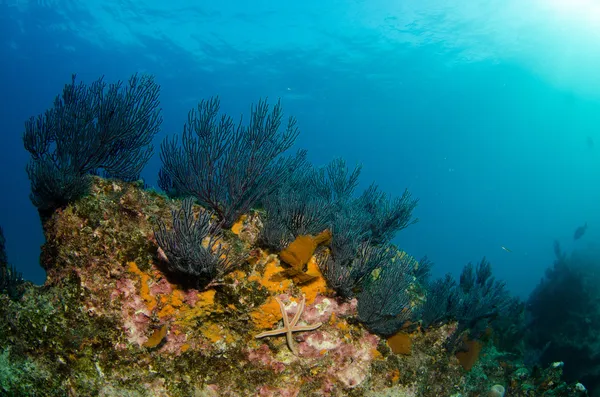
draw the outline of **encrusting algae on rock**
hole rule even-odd
[[[357,320],[357,300],[340,300],[327,287],[313,253],[332,236],[329,230],[311,239],[308,249],[296,250],[304,239],[297,240],[277,255],[255,246],[261,219],[256,213],[246,214],[222,239],[230,247],[235,269],[203,291],[186,289],[164,272],[154,236],[158,219],[169,220],[178,203],[136,184],[94,178],[91,194],[54,213],[44,224],[46,240],[41,257],[49,278],[43,287],[29,286],[19,302],[0,295],[0,310],[5,321],[0,327],[0,360],[12,377],[0,377],[0,386],[13,395],[26,395],[28,390],[39,390],[43,396],[88,395],[131,396],[372,396],[403,395],[410,396],[485,395],[494,384],[508,384],[512,373],[509,366],[470,381],[457,358],[445,352],[444,343],[456,329],[449,325],[403,337],[400,352],[384,339],[370,333]],[[281,277],[290,266],[309,277]],[[511,383],[511,391],[530,380],[527,376]],[[304,332],[280,333],[280,328],[287,326]],[[487,370],[475,362],[471,371]]]

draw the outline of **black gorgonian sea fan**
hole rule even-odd
[[[376,184],[372,184],[369,188],[365,190],[361,196],[353,202],[353,212],[356,217],[360,218],[360,227],[368,238],[375,244],[380,244],[391,241],[399,231],[419,221],[411,215],[418,203],[418,199],[413,199],[409,191],[405,190],[401,197],[392,198],[380,190]]]
[[[458,283],[449,275],[435,281],[427,283],[427,293],[426,300],[421,309],[421,320],[424,328],[435,326],[452,321],[458,321],[458,330],[454,335],[460,335],[462,331],[469,329],[469,337],[478,338],[492,322],[504,313],[514,302],[504,284],[493,277],[491,265],[484,257],[475,267],[470,263],[464,267]]]
[[[397,332],[408,322],[413,322],[418,313],[413,302],[414,298],[413,287],[415,279],[414,272],[416,261],[407,254],[395,251],[391,246],[386,248],[380,247],[375,248],[372,254],[379,257],[375,261],[381,263],[381,267],[377,268],[363,281],[361,290],[358,294],[358,318],[371,332],[385,336],[390,336]]]
[[[375,270],[384,268],[391,264],[396,256],[396,251],[388,244],[380,246],[376,246],[367,241],[358,243],[356,247],[349,252],[337,252],[339,257],[335,258],[332,251],[319,254],[319,266],[329,286],[335,291],[337,295],[345,299],[349,299],[354,297],[360,293]],[[350,248],[350,244],[344,244],[341,249],[346,249]]]
[[[283,156],[284,152],[292,147],[299,133],[295,118],[289,118],[286,128],[281,130],[282,109],[279,101],[271,110],[266,101],[259,101],[257,106],[252,107],[248,124],[235,123],[231,117],[219,114],[220,102],[217,97],[201,102],[196,109],[190,111],[182,136],[180,145],[177,137],[166,139],[161,146],[162,167],[159,173],[159,186],[172,197],[183,197],[192,196],[203,206],[214,212],[222,228],[229,228],[244,214],[265,197],[275,191],[289,178],[293,171],[305,163],[306,151],[300,151],[294,156]]]
[[[200,212],[196,219],[193,215],[193,198],[187,198],[183,200],[181,209],[173,211],[173,226],[170,231],[163,221],[159,221],[159,227],[155,234],[157,242],[167,258],[166,266],[169,273],[173,274],[183,285],[203,290],[214,280],[226,273],[231,267],[231,262],[228,257],[228,251],[218,242],[221,238],[220,227],[211,224],[212,213],[205,210]]]
[[[152,76],[144,75],[140,77],[134,74],[125,85],[120,81],[108,85],[100,78],[89,86],[76,82],[74,75],[70,84],[66,84],[61,95],[57,96],[52,107],[36,117],[31,117],[25,124],[24,147],[32,156],[26,169],[31,183],[31,199],[42,215],[61,207],[88,193],[91,183],[90,176],[101,172],[108,176],[130,181],[138,179],[142,169],[152,155],[152,141],[162,122],[159,106],[159,87]]]
[[[330,220],[334,209],[332,201],[320,194],[315,194],[315,176],[317,172],[309,163],[305,163],[300,167],[295,169],[282,186],[274,192],[263,199],[259,206],[264,209],[265,214],[261,219],[263,223],[263,227],[260,232],[258,242],[261,246],[276,252],[282,250],[297,237],[303,235],[317,235],[330,226]]]

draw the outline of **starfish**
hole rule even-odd
[[[261,338],[269,336],[274,336],[286,334],[287,344],[293,354],[298,355],[297,349],[293,343],[292,332],[299,332],[314,330],[321,326],[321,322],[312,325],[300,326],[296,325],[300,318],[305,306],[305,296],[303,295],[296,313],[290,323],[284,305],[277,297],[275,299],[279,305],[282,315],[284,325],[283,328],[263,332],[255,336],[255,338]]]

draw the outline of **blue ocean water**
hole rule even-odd
[[[251,104],[266,96],[273,103],[280,97],[286,114],[296,116],[301,133],[295,146],[308,149],[310,162],[321,166],[336,157],[343,157],[350,165],[363,164],[360,189],[375,181],[385,192],[399,197],[406,187],[420,201],[415,213],[420,222],[400,232],[394,242],[414,257],[426,255],[435,263],[434,274],[458,273],[466,263],[486,257],[513,293],[526,297],[554,260],[553,241],[557,238],[565,250],[593,247],[600,236],[600,157],[600,57],[598,51],[600,3],[594,0],[470,1],[460,5],[437,0],[402,2],[383,0],[356,1],[346,0],[287,2],[226,0],[221,2],[92,0],[0,0],[0,187],[0,224],[5,230],[9,260],[29,279],[41,284],[45,276],[37,261],[43,238],[38,214],[28,198],[30,188],[25,169],[29,156],[21,144],[25,120],[47,109],[74,73],[87,84],[104,75],[107,82],[126,79],[135,72],[152,73],[160,85],[164,123],[154,148],[167,136],[181,133],[188,111],[202,99],[219,94],[224,112],[232,115],[249,114]],[[147,183],[155,186],[160,163],[157,152],[142,174]],[[587,221],[589,228],[581,239],[574,241],[572,232]]]

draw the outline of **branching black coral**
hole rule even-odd
[[[450,275],[428,284],[426,301],[421,310],[423,327],[428,327],[454,320],[458,322],[459,330],[455,333],[458,335],[467,328],[471,337],[478,337],[494,319],[501,315],[514,303],[505,287],[504,283],[496,280],[493,276],[490,263],[484,259],[475,267],[470,263],[464,267],[458,284]]]
[[[360,218],[364,232],[374,243],[378,244],[392,240],[397,232],[419,221],[412,218],[412,212],[418,203],[418,199],[412,199],[410,192],[406,189],[402,196],[391,200],[388,197],[385,193],[380,191],[377,185],[373,184],[354,202],[355,212]]]
[[[348,168],[345,161],[340,158],[336,158],[327,165],[321,168],[313,174],[310,186],[314,191],[315,195],[329,202],[334,203],[342,204],[351,199],[355,189],[358,184],[358,180],[362,168],[359,164],[351,172]]]
[[[449,273],[444,277],[433,281],[427,284],[427,294],[426,299],[421,308],[421,320],[424,326],[427,327],[440,325],[454,318],[459,302],[459,294],[456,288],[457,284],[453,277]]]
[[[89,175],[103,171],[106,175],[127,180],[136,180],[152,153],[152,139],[159,129],[162,121],[159,108],[159,88],[152,77],[133,75],[124,89],[120,81],[107,87],[101,78],[88,87],[82,83],[76,84],[74,75],[71,83],[66,85],[61,96],[55,97],[54,106],[39,116],[30,118],[26,123],[23,139],[25,148],[31,153],[31,161],[26,168],[31,182],[31,200],[41,213],[58,208],[87,193],[90,187]]]
[[[347,299],[356,296],[362,289],[364,284],[375,270],[388,266],[393,262],[396,252],[390,245],[374,246],[367,241],[358,244],[356,252],[341,254],[346,260],[336,259],[329,253],[324,253],[320,255],[319,262],[320,268],[325,278],[329,282],[329,286],[334,289],[339,296]],[[350,245],[344,245],[343,248],[348,248]]]
[[[352,198],[360,173],[360,167],[357,167],[350,173],[342,159],[329,164],[325,169],[321,169],[316,184],[318,194],[330,203],[328,208],[331,212],[328,217],[330,224],[326,226],[332,231],[332,240],[330,244],[330,254],[325,261],[321,262],[322,270],[329,284],[342,297],[352,297],[351,291],[361,290],[366,274],[377,268],[383,268],[387,259],[383,253],[390,251],[389,241],[402,229],[417,221],[412,219],[412,212],[417,203],[406,190],[400,198],[391,200],[373,184],[357,198]]]
[[[159,176],[159,186],[173,196],[194,196],[200,204],[214,211],[223,227],[231,227],[236,220],[264,197],[276,190],[291,175],[292,171],[305,162],[305,151],[299,151],[295,157],[282,157],[283,153],[290,149],[299,133],[294,118],[290,118],[284,132],[280,132],[282,113],[279,101],[270,112],[266,101],[259,101],[258,105],[252,108],[249,124],[245,127],[241,122],[236,126],[231,117],[224,115],[219,116],[220,103],[218,97],[199,103],[197,110],[190,111],[183,133],[181,147],[177,138],[166,139],[161,146],[161,159],[163,164]]]
[[[467,327],[470,328],[472,333],[482,332],[489,320],[497,316],[511,302],[509,293],[505,288],[505,283],[496,280],[492,275],[491,265],[484,257],[475,269],[471,263],[464,267],[460,277],[459,287],[460,297],[456,312],[457,319]]]
[[[360,165],[350,169],[344,160],[339,158],[318,169],[307,166],[296,170],[280,188],[264,199],[263,204],[266,213],[264,225],[259,241],[263,246],[278,251],[295,238],[304,234],[315,234],[325,229],[332,231],[332,237],[328,251],[318,253],[320,266],[329,286],[335,290],[340,297],[351,298],[362,289],[366,276],[375,269],[387,265],[390,249],[389,242],[398,231],[415,222],[412,218],[412,212],[417,203],[406,191],[401,197],[391,200],[387,195],[379,191],[377,185],[372,185],[358,197],[354,196],[361,170]]]
[[[415,281],[414,270],[417,265],[416,261],[404,253],[399,253],[390,247],[389,262],[373,271],[364,284],[364,289],[358,294],[358,312],[359,318],[370,331],[381,335],[388,336],[398,332],[407,321],[412,321],[416,313],[412,289]]]
[[[294,170],[284,184],[272,194],[266,196],[262,202],[262,206],[265,212],[263,219],[263,226],[259,238],[259,244],[274,251],[280,251],[292,241],[300,235],[316,235],[330,226],[332,213],[332,202],[322,195],[315,193],[315,176],[316,172],[311,165],[306,163]]]
[[[173,212],[173,229],[169,231],[164,223],[159,221],[159,228],[155,233],[155,237],[159,246],[163,251],[168,260],[166,265],[168,271],[180,277],[183,283],[195,288],[202,289],[215,279],[221,276],[230,268],[231,264],[228,258],[228,251],[218,242],[221,237],[219,228],[211,225],[211,213],[207,211],[201,212],[195,220],[193,210],[193,199],[189,198],[183,200],[181,209]]]

